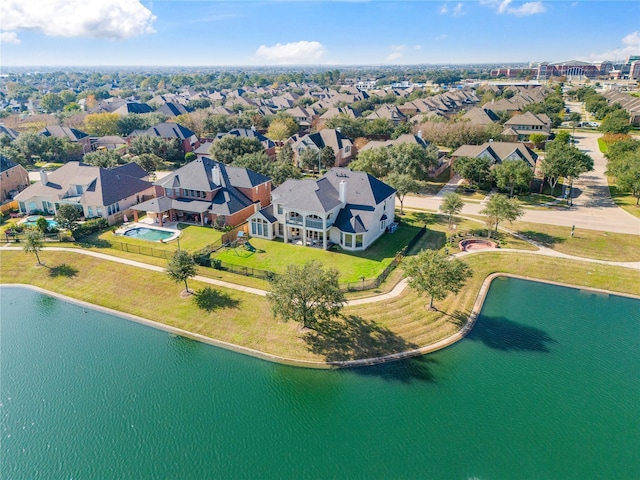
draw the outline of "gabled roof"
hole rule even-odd
[[[249,188],[257,186],[270,180],[270,178],[248,169],[237,167],[231,167],[206,157],[202,157],[193,161],[176,170],[155,183],[164,188],[184,188],[209,192],[222,188]],[[216,183],[214,171],[216,167],[219,171],[220,183]]]
[[[353,142],[347,137],[337,130],[333,129],[324,129],[319,132],[306,135],[299,138],[296,137],[292,142],[292,148],[297,149],[300,144],[307,146],[315,145],[318,149],[322,149],[326,146],[331,146],[336,154],[341,150],[347,146],[352,146]]]
[[[254,138],[261,142],[266,149],[271,148],[276,146],[275,142],[260,133],[254,129],[241,128],[237,128],[225,133],[221,132],[216,135],[216,140],[221,139],[228,135],[245,138]]]
[[[505,159],[514,158],[518,158],[528,163],[531,168],[535,168],[537,158],[537,154],[522,143],[514,142],[487,142],[479,146],[471,145],[463,145],[451,154],[452,157],[471,157],[476,158],[485,156],[489,156],[493,159],[493,163],[502,163]]]
[[[17,139],[19,135],[19,132],[10,128],[9,128],[2,124],[0,124],[0,135],[4,134],[5,135],[6,135],[13,140]]]
[[[189,112],[186,107],[178,103],[166,102],[156,110],[156,113],[160,113],[166,115],[170,117],[175,117]]]
[[[163,122],[151,127],[146,130],[137,130],[130,135],[135,136],[139,136],[146,135],[154,137],[169,138],[177,138],[181,140],[188,139],[196,135],[195,133],[180,124],[175,123]]]
[[[40,130],[40,135],[48,137],[66,138],[73,142],[75,142],[83,138],[88,136],[88,134],[79,130],[73,128],[54,125],[45,127],[41,132]]]
[[[499,120],[499,119],[495,113],[489,109],[480,107],[476,107],[469,110],[463,115],[462,119],[469,120],[470,124],[481,125],[490,125]]]
[[[519,125],[536,126],[546,126],[546,123],[542,120],[536,115],[530,112],[526,112],[524,113],[515,115],[505,122],[504,126],[515,126]]]
[[[0,155],[0,172],[4,172],[11,169],[16,167],[20,165],[18,164],[6,157],[2,155]]]
[[[149,113],[153,111],[152,107],[145,103],[131,102],[126,102],[112,112],[122,115],[133,114],[140,114]]]
[[[289,179],[272,191],[272,203],[277,203],[289,208],[294,208],[312,212],[325,213],[335,208],[341,204],[338,191],[333,185],[324,178],[316,180],[306,179],[301,180]]]
[[[77,197],[82,204],[107,206],[150,188],[153,184],[126,174],[129,168],[136,169],[134,167],[107,169],[78,162],[68,162],[57,170],[47,173],[48,183],[37,182],[23,190],[16,198],[28,199],[34,196],[39,196],[58,199],[68,198],[71,186],[80,185],[83,189],[83,193]]]

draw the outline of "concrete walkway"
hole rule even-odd
[[[597,140],[599,133],[592,133],[580,132],[575,134],[578,141],[577,147],[592,156],[594,163],[594,171],[585,173],[575,180],[572,195],[574,205],[570,208],[555,208],[535,209],[525,208],[525,212],[519,221],[570,227],[574,225],[579,229],[586,229],[628,234],[640,235],[640,219],[620,208],[615,205],[610,196],[605,172],[606,168],[606,160],[603,154],[599,151]],[[455,177],[437,195],[407,195],[404,199],[404,209],[412,209],[438,211],[443,195],[448,192]],[[483,203],[472,202],[466,201],[461,213],[468,215],[480,215],[480,211],[485,207]]]
[[[521,253],[546,256],[578,261],[635,269],[640,271],[640,262],[614,262],[573,256],[556,251],[527,240],[538,247],[537,251],[513,249],[496,249],[476,250],[465,252],[461,252],[451,255],[454,259],[470,255],[488,252],[504,254]],[[166,272],[165,268],[137,261],[86,250],[63,247],[45,247],[42,251],[59,251],[84,255],[157,272]],[[347,301],[345,306],[354,306],[378,302],[383,302],[400,296],[407,286],[407,280],[403,279],[389,292],[374,296]],[[200,282],[257,295],[266,296],[268,292],[264,290],[240,285],[198,275],[192,278]],[[14,247],[7,244],[1,249],[15,251],[23,251],[22,247]]]

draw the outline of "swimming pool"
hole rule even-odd
[[[133,238],[137,238],[148,241],[160,242],[164,242],[175,239],[179,236],[180,232],[175,230],[165,229],[153,227],[134,227],[125,231],[122,235]]]
[[[44,217],[40,216],[36,215],[37,216],[30,216],[25,219],[26,220],[22,222],[23,225],[28,226],[36,226],[38,219]],[[58,228],[58,222],[52,219],[47,219],[48,224],[50,229],[51,228]]]

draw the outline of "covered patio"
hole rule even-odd
[[[205,226],[205,218],[208,218],[207,213],[211,206],[210,202],[195,200],[174,199],[164,196],[140,203],[131,207],[134,214],[134,221],[138,223],[138,212],[142,211],[146,213],[148,217],[153,218],[155,223],[158,223],[161,227],[166,222],[188,221]]]

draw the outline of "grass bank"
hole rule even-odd
[[[81,300],[128,313],[220,340],[277,355],[311,361],[356,359],[395,353],[438,341],[454,333],[467,318],[484,278],[491,273],[499,272],[512,273],[559,282],[636,294],[640,294],[640,272],[629,269],[522,254],[509,254],[505,251],[476,254],[465,259],[475,273],[460,293],[437,303],[438,313],[425,310],[427,300],[408,289],[399,297],[383,303],[379,302],[345,309],[344,318],[323,326],[316,332],[300,332],[296,324],[278,322],[271,317],[268,301],[262,297],[220,288],[216,306],[209,311],[198,308],[193,300],[180,298],[181,286],[171,282],[165,274],[148,271],[90,257],[64,252],[43,251],[41,257],[47,267],[35,267],[35,257],[23,252],[0,251],[2,270],[1,282],[30,284]],[[205,287],[202,283],[191,281],[190,287],[197,290]]]

